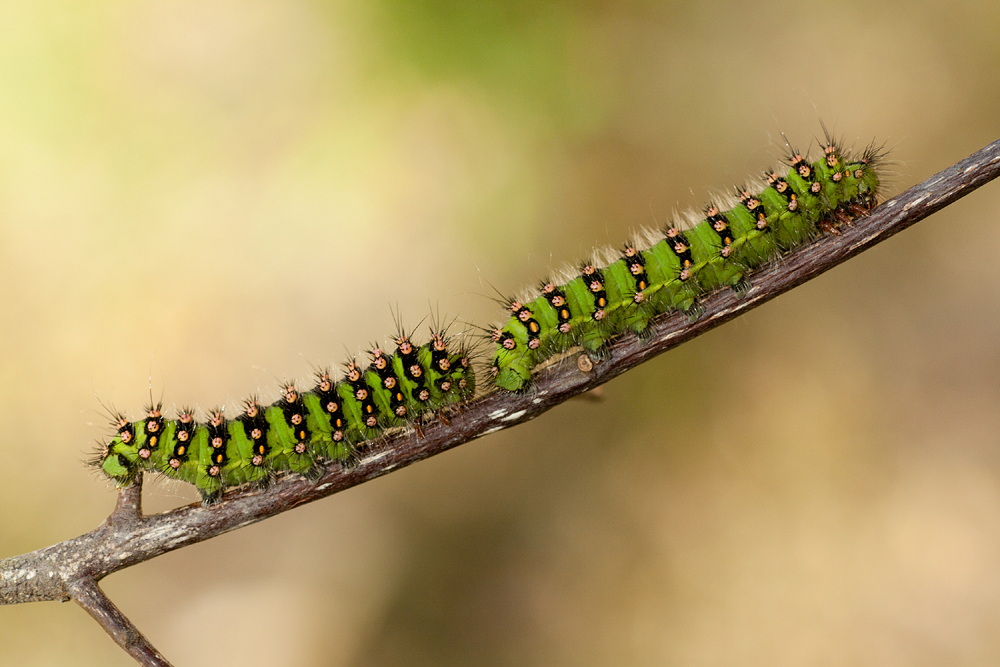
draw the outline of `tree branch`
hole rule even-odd
[[[754,285],[741,296],[725,288],[701,298],[704,314],[692,323],[684,313],[674,312],[657,318],[650,337],[622,336],[599,361],[577,354],[577,363],[555,363],[537,374],[532,390],[520,396],[496,392],[446,412],[448,417],[426,426],[421,435],[407,428],[367,448],[354,467],[329,462],[317,483],[294,474],[283,474],[269,490],[237,489],[210,507],[190,505],[145,518],[141,513],[141,484],[121,490],[114,513],[94,531],[59,544],[0,561],[0,604],[74,599],[92,615],[120,645],[144,665],[168,664],[102,593],[96,583],[113,572],[258,521],[362,483],[487,434],[533,419],[556,405],[612,379],[639,364],[768,301],[912,225],[1000,175],[1000,145],[1000,140],[883,204],[836,235],[826,235],[750,275]]]

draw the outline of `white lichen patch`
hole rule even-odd
[[[36,571],[32,569],[22,568],[15,571],[4,571],[2,574],[3,579],[16,581],[33,579],[36,575]]]
[[[360,461],[358,465],[365,465],[375,463],[385,457],[390,453],[388,451],[384,451],[365,458]]]
[[[175,545],[183,542],[191,537],[185,528],[176,524],[167,523],[151,530],[143,535],[141,539],[146,542],[152,542],[169,550]],[[128,553],[120,553],[115,556],[119,558],[128,556]],[[203,511],[202,507],[197,509]]]

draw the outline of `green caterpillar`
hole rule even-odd
[[[689,221],[684,232],[675,224],[659,232],[646,231],[617,254],[581,264],[578,275],[543,282],[528,298],[507,301],[511,317],[503,327],[494,327],[487,336],[496,346],[489,378],[496,387],[514,393],[530,386],[533,369],[553,356],[576,346],[597,354],[613,337],[629,332],[645,335],[653,318],[672,309],[698,315],[697,296],[719,287],[744,288],[747,273],[817,236],[868,212],[877,202],[880,183],[878,169],[882,154],[873,144],[854,159],[827,135],[823,158],[812,163],[793,150],[787,175],[765,172],[766,186],[758,192],[739,187],[732,205],[708,204],[703,218]],[[267,485],[278,470],[315,475],[322,460],[349,461],[358,450],[390,428],[414,424],[440,408],[471,399],[477,383],[465,344],[452,347],[444,329],[432,326],[431,341],[418,348],[402,333],[394,338],[396,349],[390,356],[377,347],[370,351],[370,363],[364,370],[353,360],[346,364],[343,378],[335,382],[328,371],[318,372],[315,388],[302,393],[292,384],[283,385],[280,399],[265,408],[255,397],[245,401],[242,415],[228,420],[222,410],[209,411],[206,423],[197,422],[191,409],[181,409],[174,420],[164,419],[161,404],[148,405],[145,418],[134,422],[117,413],[113,415],[114,436],[91,462],[122,487],[147,470],[195,484],[207,504],[219,498],[226,489],[247,484]]]
[[[682,232],[675,224],[659,232],[645,232],[640,239],[625,244],[619,255],[582,263],[578,275],[545,281],[524,298],[507,300],[511,316],[505,325],[489,330],[488,338],[497,345],[489,375],[495,386],[514,393],[529,387],[533,368],[549,358],[577,345],[589,352],[598,352],[614,337],[629,331],[643,336],[655,316],[671,310],[681,310],[697,316],[696,297],[721,286],[743,289],[746,273],[815,237],[821,230],[836,233],[836,227],[864,214],[876,205],[880,183],[878,171],[881,150],[871,144],[856,158],[849,156],[827,133],[823,159],[811,163],[793,149],[785,176],[771,171],[765,173],[766,186],[757,193],[745,187],[738,188],[732,205],[708,204],[704,216]]]
[[[364,371],[353,359],[345,365],[343,379],[335,382],[327,370],[316,373],[316,386],[302,393],[291,382],[281,386],[281,399],[265,407],[255,398],[246,399],[241,416],[228,420],[221,409],[211,410],[205,423],[196,422],[193,409],[181,409],[174,420],[164,419],[161,404],[148,405],[144,419],[132,422],[120,413],[113,414],[112,425],[117,434],[103,446],[92,462],[120,486],[128,485],[145,470],[195,484],[206,504],[217,500],[227,488],[250,484],[266,486],[277,471],[292,471],[308,475],[318,474],[321,460],[349,461],[355,452],[390,428],[417,423],[430,412],[471,398],[475,390],[475,379],[465,344],[454,345],[444,330],[432,328],[430,341],[417,348],[404,333],[393,338],[397,350],[389,356],[377,346],[369,352],[370,362]]]

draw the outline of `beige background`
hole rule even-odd
[[[892,148],[888,190],[897,192],[1000,137],[1000,10],[997,3],[585,2],[237,2],[233,0],[4,0],[0,5],[0,421],[0,557],[31,550],[88,531],[108,514],[115,494],[80,461],[108,428],[98,399],[137,415],[151,392],[171,406],[232,404],[255,390],[272,399],[281,378],[308,379],[312,366],[333,363],[392,332],[391,306],[413,324],[433,307],[480,325],[502,316],[489,295],[514,290],[598,244],[619,243],[634,226],[656,224],[772,164],[783,153],[780,132],[806,147],[824,120],[856,147],[876,137]],[[993,184],[847,265],[609,384],[602,402],[573,401],[538,420],[305,508],[114,575],[103,583],[109,594],[176,665],[974,665],[1000,662],[1000,267],[1000,185]],[[0,665],[130,665],[130,661],[75,604],[0,607]],[[192,501],[189,488],[159,482],[146,491],[149,510]]]

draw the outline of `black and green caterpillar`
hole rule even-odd
[[[878,168],[882,154],[873,144],[856,157],[846,154],[828,134],[822,159],[811,163],[797,151],[791,151],[788,173],[765,172],[763,189],[737,188],[736,199],[727,205],[711,203],[704,209],[704,216],[682,231],[677,224],[625,244],[618,255],[582,263],[577,274],[543,282],[523,298],[507,300],[511,319],[488,332],[496,348],[489,376],[495,386],[513,393],[529,387],[533,368],[553,356],[576,346],[595,353],[616,336],[630,331],[642,335],[656,316],[674,309],[697,314],[696,297],[720,286],[740,288],[744,285],[748,272],[806,242],[824,230],[836,231],[836,227],[864,214],[876,205],[880,184]]]
[[[165,419],[160,404],[150,404],[143,420],[131,421],[117,412],[112,419],[116,435],[102,447],[92,462],[120,486],[128,485],[143,471],[155,472],[196,485],[206,503],[217,500],[226,489],[247,484],[267,485],[277,471],[291,471],[309,475],[317,474],[322,460],[349,462],[356,452],[390,428],[416,424],[433,412],[471,398],[475,390],[475,377],[464,342],[458,344],[442,330],[432,330],[430,341],[418,348],[405,333],[395,337],[396,352],[388,354],[376,347],[369,352],[370,362],[364,370],[353,359],[345,365],[343,378],[335,382],[328,371],[317,372],[315,387],[302,393],[291,382],[282,386],[280,399],[265,407],[255,398],[245,400],[241,416],[229,420],[220,408],[209,412],[206,422],[197,422],[192,409],[180,409],[175,419]]]
[[[697,316],[696,297],[721,286],[743,289],[749,272],[819,235],[866,214],[878,201],[882,151],[872,144],[854,158],[827,135],[823,158],[813,162],[792,150],[787,173],[765,172],[763,188],[738,188],[732,202],[709,203],[702,217],[655,232],[647,231],[616,253],[582,263],[577,274],[545,281],[524,298],[507,300],[511,319],[487,334],[496,347],[488,378],[496,388],[513,392],[528,388],[537,365],[575,346],[597,353],[616,337],[630,331],[643,336],[656,316],[675,309]],[[148,405],[145,418],[134,422],[117,413],[112,420],[116,434],[91,462],[120,485],[127,485],[146,470],[195,484],[207,503],[217,499],[228,488],[249,484],[266,485],[279,470],[314,475],[323,460],[349,462],[358,451],[393,427],[416,425],[444,407],[472,399],[477,384],[466,342],[455,345],[442,328],[432,327],[430,342],[418,347],[403,333],[393,338],[397,349],[390,355],[375,347],[364,370],[354,359],[345,365],[343,377],[335,382],[329,372],[319,372],[315,387],[302,393],[292,384],[283,385],[280,399],[265,408],[256,398],[245,401],[241,416],[229,420],[221,409],[210,411],[205,422],[196,421],[193,410],[181,409],[175,419],[164,419],[161,404]]]

